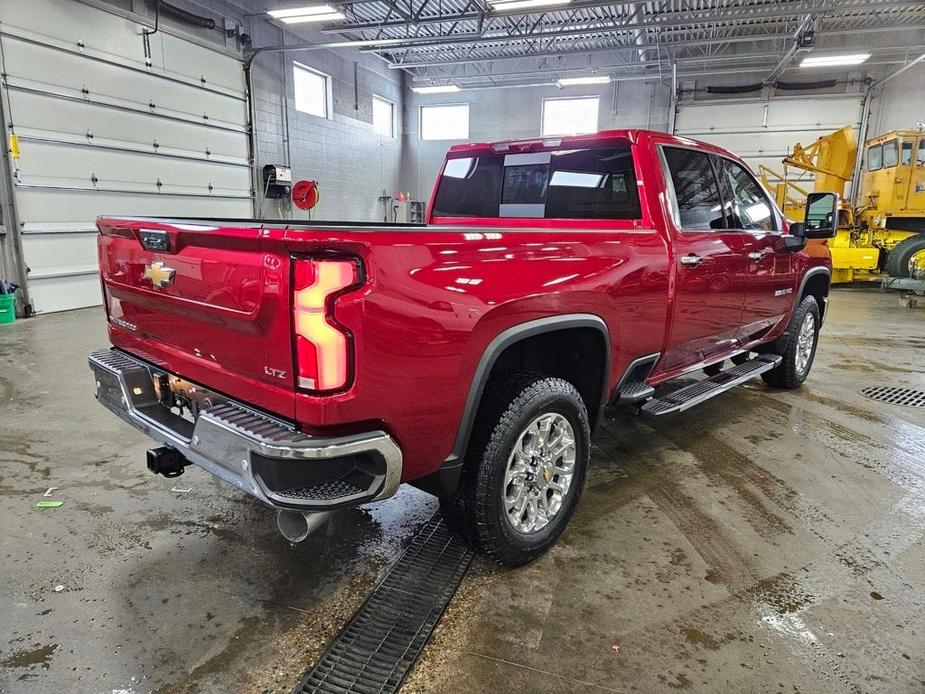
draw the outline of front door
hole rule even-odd
[[[910,182],[906,209],[911,213],[921,215],[925,210],[925,135],[919,137],[911,153],[911,167]]]
[[[736,161],[716,156],[714,162],[719,178],[727,225],[742,234],[746,263],[746,272],[743,284],[744,301],[739,340],[744,343],[760,338],[762,334],[769,332],[781,322],[787,320],[793,303],[796,279],[792,252],[784,250],[781,240],[782,234],[780,220],[767,194],[748,170]]]
[[[707,361],[733,349],[742,317],[743,291],[742,283],[746,272],[745,233],[726,229],[717,175],[708,155],[697,150],[665,145],[663,152],[669,180],[672,214],[669,220],[675,252],[675,300],[668,348],[659,363],[659,372],[675,371]]]

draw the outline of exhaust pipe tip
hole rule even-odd
[[[277,521],[279,530],[285,539],[292,543],[299,543],[303,541],[326,521],[331,512],[304,512],[285,510],[279,510]]]

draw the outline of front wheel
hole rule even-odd
[[[782,361],[777,367],[761,374],[762,378],[767,385],[777,388],[790,389],[799,387],[806,379],[812,367],[817,346],[820,323],[820,316],[818,304],[812,295],[803,298],[794,311],[788,330],[790,336],[786,349],[779,353],[782,357]]]
[[[590,430],[587,410],[576,388],[565,380],[534,374],[511,373],[493,376],[486,388],[477,418],[468,456],[455,494],[442,502],[442,510],[451,528],[478,551],[484,552],[503,565],[521,565],[544,553],[560,536],[572,515],[584,484],[590,449]]]
[[[918,234],[906,238],[893,247],[888,254],[885,268],[891,277],[905,278],[911,276],[910,268],[913,258],[925,260],[925,234]]]

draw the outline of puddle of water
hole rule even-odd
[[[56,644],[47,644],[47,645],[27,650],[18,651],[4,660],[0,662],[0,666],[7,668],[30,668],[36,666],[40,666],[44,669],[48,669],[53,655],[60,645]]]

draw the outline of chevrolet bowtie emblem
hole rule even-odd
[[[174,281],[175,273],[175,269],[165,266],[161,261],[157,261],[145,266],[143,278],[150,280],[154,286],[163,288],[169,285]]]

